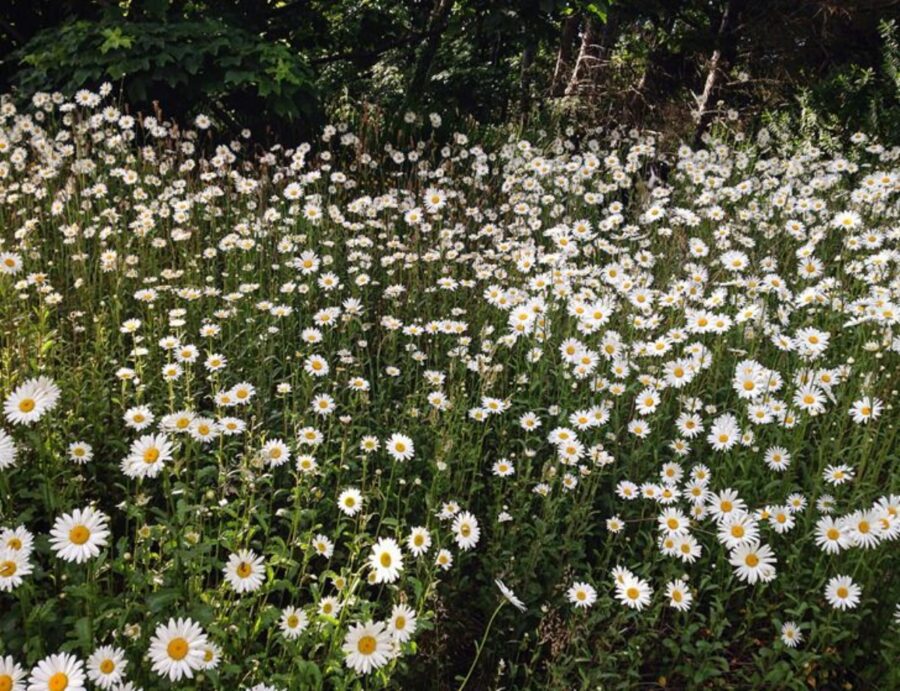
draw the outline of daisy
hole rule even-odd
[[[313,547],[318,554],[327,559],[330,559],[334,550],[334,543],[326,536],[322,534],[317,534],[312,543]]]
[[[693,600],[693,596],[689,589],[683,581],[679,580],[671,580],[666,587],[666,595],[669,600],[669,605],[674,608],[683,612],[689,610]]]
[[[60,396],[60,390],[54,382],[47,377],[42,376],[25,381],[6,397],[4,404],[4,412],[8,421],[13,424],[31,425],[56,406]]]
[[[295,464],[296,469],[303,474],[311,474],[315,472],[318,466],[314,456],[310,454],[301,454],[297,456]]]
[[[374,546],[368,560],[369,565],[375,575],[375,583],[391,583],[398,579],[403,568],[402,554],[399,546],[393,538],[380,538]]]
[[[22,553],[26,556],[30,554],[33,548],[33,535],[25,527],[21,525],[14,529],[8,528],[0,529],[0,549],[8,548]]]
[[[9,252],[2,252],[0,255],[0,273],[7,275],[14,275],[20,272],[23,266],[21,255]]]
[[[414,556],[418,557],[426,553],[429,549],[432,543],[431,537],[428,531],[425,527],[414,527],[411,531],[407,538],[406,543],[407,548]]]
[[[314,397],[310,405],[312,411],[321,416],[328,416],[332,414],[336,408],[336,403],[333,397],[327,394],[320,394]]]
[[[319,614],[327,616],[336,617],[340,612],[343,606],[336,596],[328,596],[321,599],[317,607]]]
[[[361,439],[359,447],[362,452],[368,454],[377,451],[380,447],[380,442],[377,437],[370,435],[366,435]]]
[[[616,597],[624,604],[636,610],[641,610],[650,603],[652,591],[648,582],[630,573],[621,584],[617,584],[616,589]]]
[[[60,653],[48,656],[39,661],[32,670],[28,680],[28,691],[86,691],[84,663],[73,655],[66,653]]]
[[[170,618],[167,623],[158,625],[150,642],[149,655],[153,669],[157,674],[175,682],[179,681],[184,677],[192,680],[195,671],[202,669],[204,665],[205,649],[208,643],[206,635],[198,624],[189,618]]]
[[[774,565],[777,561],[770,547],[756,542],[739,545],[732,550],[729,561],[735,568],[738,579],[754,584],[758,581],[767,582],[775,579],[776,571]]]
[[[739,498],[737,492],[731,489],[727,489],[711,496],[708,502],[708,509],[713,518],[720,522],[733,515],[746,512],[746,504],[743,500]]]
[[[5,470],[15,465],[17,453],[17,448],[12,437],[0,428],[0,470]]]
[[[495,462],[492,468],[492,472],[499,477],[507,477],[513,475],[515,471],[514,465],[508,460],[504,458]]]
[[[452,529],[454,533],[454,538],[460,549],[469,550],[476,546],[480,537],[480,531],[478,521],[471,513],[465,511],[458,514],[453,522]]]
[[[367,674],[384,666],[389,662],[394,653],[391,635],[387,630],[384,623],[369,621],[362,623],[357,623],[351,626],[345,637],[342,649],[346,655],[345,664],[359,674]]]
[[[228,561],[223,570],[226,580],[237,593],[253,592],[261,587],[266,578],[263,556],[257,556],[252,550],[239,550],[238,552],[230,555]]]
[[[143,405],[130,408],[125,413],[123,417],[126,426],[137,431],[140,431],[150,426],[153,422],[155,418],[149,407]]]
[[[506,601],[507,601],[520,611],[525,612],[527,608],[522,600],[516,596],[512,589],[507,586],[499,579],[495,579],[495,583]]]
[[[736,418],[731,415],[728,414],[718,417],[714,422],[706,439],[715,451],[728,451],[738,442],[740,435],[740,430]]]
[[[718,531],[718,536],[719,542],[729,549],[733,549],[739,546],[757,541],[759,533],[757,521],[749,514],[745,513],[737,513],[724,520],[719,524]]]
[[[803,640],[803,636],[797,624],[792,621],[785,621],[781,628],[780,637],[782,642],[788,647],[793,648],[797,646]]]
[[[330,370],[328,363],[322,356],[316,355],[311,355],[306,360],[304,364],[304,370],[309,374],[315,377],[322,377],[327,375]]]
[[[26,676],[25,670],[15,662],[12,656],[0,657],[0,689],[7,691],[25,691],[25,685],[24,681]]]
[[[789,467],[791,460],[790,454],[782,447],[775,446],[768,449],[763,460],[770,469],[781,472],[785,470]]]
[[[855,547],[860,547],[864,549],[869,549],[878,545],[881,537],[881,524],[876,513],[872,511],[857,511],[844,519],[844,524],[848,530],[850,540]]]
[[[29,553],[23,550],[18,550],[3,546],[0,550],[0,591],[5,592],[10,592],[19,586],[23,583],[23,577],[32,573],[33,569],[29,561]]]
[[[148,477],[152,478],[158,475],[166,462],[172,460],[173,445],[163,433],[155,435],[145,435],[132,442],[128,456],[122,461],[122,470],[129,477],[138,479]]]
[[[567,599],[577,608],[590,608],[596,602],[597,596],[596,590],[590,584],[582,582],[574,582],[567,592]]]
[[[394,433],[387,441],[385,446],[388,453],[395,461],[406,461],[412,459],[415,451],[413,442],[408,436],[398,433]]]
[[[400,643],[407,642],[415,632],[417,627],[417,621],[416,612],[407,605],[401,604],[393,606],[388,626],[388,628],[394,640]]]
[[[440,549],[436,556],[435,565],[444,571],[448,571],[452,567],[453,561],[452,553],[445,549]]]
[[[78,464],[82,465],[89,462],[93,457],[93,452],[92,447],[84,442],[79,441],[71,443],[68,447],[68,453],[69,459]]]
[[[50,533],[51,537],[50,544],[57,556],[65,561],[82,563],[99,555],[101,547],[106,546],[110,532],[107,528],[108,518],[105,514],[89,506],[57,518]]]
[[[214,643],[208,642],[203,648],[203,658],[202,669],[207,670],[216,668],[221,660],[221,649]]]
[[[352,487],[342,491],[338,498],[338,507],[342,512],[351,517],[356,515],[362,508],[362,496],[358,489]]]
[[[865,397],[854,402],[851,407],[850,414],[854,422],[858,424],[864,424],[876,419],[880,416],[883,409],[883,403],[880,399],[869,397]]]
[[[241,382],[233,387],[230,392],[232,398],[237,405],[244,405],[249,404],[256,392],[255,387],[251,384],[247,382]]]
[[[90,680],[102,689],[109,689],[120,684],[124,679],[124,671],[127,664],[124,650],[111,646],[105,646],[98,648],[87,660],[87,673]]]
[[[847,576],[835,576],[828,581],[825,590],[825,595],[830,605],[834,608],[844,610],[854,608],[860,603],[861,588],[854,583],[851,577]]]
[[[835,485],[840,485],[854,480],[854,471],[847,465],[842,464],[838,465],[829,465],[823,472],[823,477],[825,481]]]
[[[795,520],[789,507],[785,506],[776,506],[766,508],[769,518],[769,522],[778,534],[782,534],[787,532],[793,528],[795,524]]]
[[[669,508],[657,517],[658,526],[660,530],[671,536],[684,534],[688,532],[689,528],[689,519],[679,510],[675,508]]]
[[[292,640],[297,638],[307,627],[309,622],[308,617],[305,612],[301,609],[289,606],[282,610],[280,622],[280,629],[285,638]]]
[[[290,460],[290,452],[286,444],[280,439],[273,439],[266,442],[261,451],[262,458],[268,463],[270,467],[277,467],[286,463]]]

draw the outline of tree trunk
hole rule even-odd
[[[442,35],[447,27],[449,16],[454,4],[454,0],[436,0],[434,7],[429,18],[426,36],[418,55],[412,77],[409,83],[406,101],[408,105],[418,103],[424,89],[436,54],[439,47]]]
[[[536,53],[536,46],[534,42],[528,42],[524,48],[521,61],[520,84],[520,101],[519,105],[523,123],[527,122],[531,103],[531,95],[532,67]]]
[[[697,107],[695,117],[697,121],[694,138],[694,145],[698,146],[713,117],[713,110],[709,107],[714,100],[720,84],[722,73],[729,67],[736,53],[735,37],[735,28],[738,24],[743,5],[743,0],[726,0],[725,4],[714,41],[714,49],[710,57],[704,87],[700,95],[696,97]]]
[[[579,83],[584,79],[589,71],[591,62],[596,51],[597,45],[597,39],[596,22],[589,16],[586,20],[578,55],[573,68],[572,73],[564,92],[568,96],[577,93]]]
[[[550,89],[550,97],[559,97],[565,94],[566,82],[565,76],[571,64],[575,40],[581,19],[578,15],[573,14],[563,22],[559,47]]]

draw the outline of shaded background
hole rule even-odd
[[[213,1],[137,0],[130,2],[6,0],[0,5],[0,92],[14,89],[21,99],[41,90],[92,88],[107,80],[122,88],[123,98],[132,109],[147,112],[157,100],[169,115],[184,119],[203,111],[228,127],[248,126],[260,138],[303,136],[324,122],[327,115],[353,117],[366,102],[395,117],[410,109],[438,111],[446,121],[475,120],[483,124],[535,122],[567,114],[586,125],[613,123],[654,128],[678,138],[696,138],[721,109],[732,109],[751,126],[766,118],[793,117],[817,127],[867,129],[897,140],[899,131],[900,39],[895,19],[900,13],[899,0],[544,0],[220,0]]]

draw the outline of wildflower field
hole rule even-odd
[[[0,691],[106,689],[250,689],[897,688],[900,506],[897,394],[900,378],[900,147],[857,133],[830,150],[768,129],[746,138],[722,125],[702,148],[663,146],[649,133],[615,131],[508,134],[447,131],[437,114],[413,116],[393,130],[368,120],[330,126],[308,143],[258,144],[248,131],[231,141],[203,115],[187,125],[125,113],[103,87],[99,93],[39,94],[27,105],[0,106]]]

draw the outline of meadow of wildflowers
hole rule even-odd
[[[105,689],[506,688],[897,688],[900,494],[897,394],[900,378],[900,148],[854,133],[838,151],[762,132],[749,139],[722,128],[702,149],[664,150],[649,133],[575,132],[514,137],[443,132],[440,116],[410,117],[402,130],[336,124],[310,142],[260,147],[247,132],[230,142],[202,115],[189,128],[117,109],[106,86],[99,93],[39,94],[26,106],[0,106],[0,691]]]

